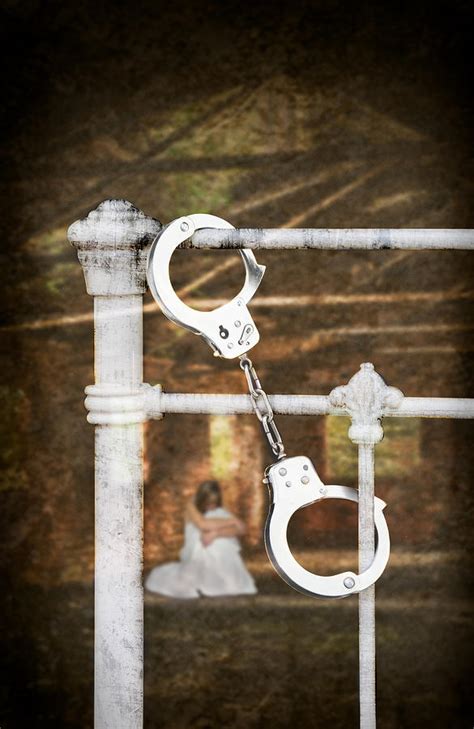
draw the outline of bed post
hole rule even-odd
[[[87,290],[94,298],[95,342],[95,384],[86,388],[86,406],[89,410],[88,421],[95,425],[95,674],[94,729],[140,729],[143,725],[143,602],[142,569],[143,514],[142,501],[143,422],[145,418],[141,401],[143,346],[142,320],[143,296],[146,289],[146,249],[160,228],[159,222],[146,216],[126,200],[108,200],[102,203],[85,218],[70,226],[68,236],[83,267]]]

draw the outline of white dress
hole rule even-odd
[[[150,591],[175,598],[195,598],[201,596],[215,596],[255,594],[257,590],[253,579],[247,570],[240,555],[240,545],[237,537],[218,537],[207,547],[202,544],[200,531],[191,521],[185,524],[184,545],[180,553],[180,561],[161,565],[151,570],[145,582],[145,587]],[[204,518],[228,518],[232,516],[225,508],[220,507],[204,513]]]

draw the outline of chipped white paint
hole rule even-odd
[[[253,414],[253,407],[248,395],[201,393],[164,393],[161,386],[144,383],[141,387],[130,388],[119,384],[95,385],[86,387],[86,407],[89,411],[87,418],[91,424],[119,424],[125,422],[143,422],[149,419],[162,419],[165,414],[198,414],[221,415]],[[469,419],[474,418],[474,399],[464,398],[439,398],[405,397],[397,407],[384,406],[383,417],[407,417],[452,418]],[[319,415],[350,416],[346,409],[332,405],[330,397],[314,395],[293,395],[276,394],[267,396],[275,414],[288,415]]]
[[[158,419],[169,413],[247,414],[253,411],[249,396],[187,393],[164,393],[160,385],[152,386],[142,382],[143,337],[142,332],[143,294],[146,287],[146,249],[161,227],[159,222],[146,216],[124,200],[109,200],[70,227],[69,236],[83,267],[88,292],[94,296],[95,328],[95,384],[86,387],[88,418],[96,427],[95,721],[95,729],[142,729],[143,717],[142,463],[142,423],[150,418]],[[275,395],[268,397],[276,414],[350,416],[352,421],[348,436],[359,446],[359,570],[364,571],[372,560],[374,551],[373,499],[374,495],[374,445],[382,439],[381,417],[435,417],[474,418],[474,399],[404,397],[399,390],[389,387],[367,362],[346,386],[335,388],[328,397],[313,395]],[[246,248],[407,249],[474,249],[473,230],[306,229],[240,230],[199,230],[184,247],[215,248]],[[362,729],[375,729],[375,593],[373,587],[359,594],[360,656],[360,700]]]
[[[160,386],[145,385],[143,406],[149,417],[161,419],[166,413],[228,415],[253,413],[252,405],[248,395],[197,393],[164,393]],[[439,398],[405,397],[398,408],[384,407],[384,417],[474,418],[474,399],[464,398]],[[308,395],[293,395],[276,394],[268,396],[272,408],[276,414],[289,415],[323,415],[346,416],[350,414],[343,408],[333,405],[328,396]]]
[[[143,481],[142,416],[142,296],[145,290],[146,246],[160,229],[158,221],[148,218],[126,201],[105,201],[84,219],[76,222],[69,229],[69,239],[76,248],[83,268],[88,292],[94,296],[95,328],[95,385],[86,388],[86,405],[91,408],[90,421],[96,423],[95,456],[95,700],[94,720],[96,729],[141,729],[143,722],[143,673],[142,498]],[[102,414],[94,419],[93,412]]]
[[[360,725],[361,729],[375,729],[376,725],[376,643],[375,620],[375,584],[359,594],[359,697]],[[374,546],[374,445],[367,443],[359,443],[358,464],[359,498],[358,516],[359,526],[359,572],[366,570],[373,560]]]
[[[209,248],[292,249],[335,249],[339,250],[350,249],[366,250],[381,249],[404,249],[411,250],[434,249],[474,249],[474,231],[469,229],[309,229],[284,228],[280,229],[254,229],[212,230],[208,229],[196,231],[191,240],[184,243],[182,247]]]
[[[349,438],[359,446],[359,505],[358,509],[359,531],[359,571],[367,570],[373,560],[375,551],[374,502],[374,446],[383,439],[381,420],[387,408],[396,409],[401,406],[404,396],[400,390],[386,385],[371,363],[363,363],[347,385],[335,388],[329,395],[329,401],[333,406],[344,409],[351,416],[351,425],[348,432]],[[376,674],[375,607],[375,584],[359,594],[359,681],[360,725],[361,729],[376,729],[376,689],[375,678]]]

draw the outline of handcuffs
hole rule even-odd
[[[209,312],[198,311],[184,304],[174,290],[170,280],[169,264],[173,253],[178,246],[192,236],[196,230],[204,228],[233,229],[232,225],[220,218],[209,214],[193,214],[178,218],[163,228],[153,242],[148,256],[147,277],[152,294],[166,316],[177,324],[203,337],[213,350],[215,356],[231,359],[238,358],[247,381],[252,404],[276,461],[266,468],[263,481],[269,488],[271,502],[264,532],[265,547],[269,558],[276,571],[291,586],[302,593],[323,598],[342,598],[368,588],[381,576],[389,559],[390,543],[388,528],[383,512],[386,505],[380,498],[374,498],[374,520],[377,537],[377,544],[373,560],[369,567],[359,574],[349,571],[327,576],[318,575],[303,568],[294,557],[288,544],[287,531],[290,519],[298,509],[326,499],[340,499],[358,502],[358,490],[344,486],[323,484],[311,460],[305,456],[288,457],[275,422],[271,405],[247,352],[258,343],[260,337],[247,305],[255,293],[264,275],[265,267],[258,264],[252,251],[248,249],[239,249],[245,268],[245,282],[240,292],[229,302]]]

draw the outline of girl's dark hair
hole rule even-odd
[[[216,508],[222,506],[222,498],[220,484],[214,480],[203,481],[198,487],[194,499],[194,503],[196,507],[201,513],[205,513],[208,509],[209,505],[212,503]]]

